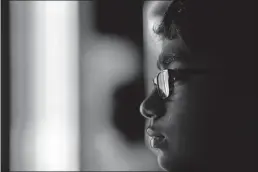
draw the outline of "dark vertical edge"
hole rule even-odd
[[[78,57],[75,58],[78,58],[78,64],[77,68],[78,76],[78,109],[78,126],[79,133],[78,142],[78,155],[79,171],[81,171],[81,161],[82,157],[81,152],[82,147],[81,138],[81,105],[81,64],[80,66],[81,62],[81,29],[81,7],[80,7],[82,2],[80,1],[78,1],[78,9],[77,13],[78,17],[78,36]]]
[[[83,1],[78,1],[79,5],[78,12],[79,17],[78,22],[79,26],[78,27],[79,38],[78,42],[79,54],[78,60],[79,60],[78,68],[79,76],[79,85],[78,83],[79,89],[79,170],[82,170],[83,166],[83,141],[82,137],[83,137],[82,133],[83,129],[83,125],[82,120],[83,122],[82,107],[82,86],[82,61],[81,63],[83,52],[83,46],[82,48],[83,40],[83,9],[84,5]]]
[[[140,5],[141,11],[140,21],[141,23],[140,27],[141,33],[141,40],[140,44],[141,50],[141,54],[140,54],[142,58],[140,59],[141,61],[140,60],[141,69],[140,73],[143,80],[144,76],[144,60],[145,56],[144,51],[144,36],[142,35],[144,35],[143,31],[144,33],[143,28],[143,10],[144,0],[141,1],[141,7]]]
[[[1,95],[2,93],[1,100],[1,133],[1,171],[10,171],[10,154],[9,156],[10,150],[10,102],[11,101],[10,94],[10,52],[9,27],[10,29],[9,23],[10,25],[9,18],[9,1],[7,0],[2,0],[1,3],[1,22],[2,20],[1,27],[1,39],[2,37],[1,44],[1,55],[2,59],[1,70],[1,81]]]

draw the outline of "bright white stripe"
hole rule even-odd
[[[166,96],[169,96],[169,87],[168,82],[165,81],[167,81],[169,76],[168,75],[168,70],[166,70],[162,73],[165,74],[163,76],[163,80],[165,84],[164,86],[165,88],[165,92]]]
[[[13,53],[12,60],[19,67],[20,71],[30,71],[21,73],[17,69],[13,68],[14,72],[12,80],[19,86],[13,88],[13,108],[20,107],[22,111],[20,112],[14,110],[12,114],[12,118],[15,124],[12,129],[12,161],[13,159],[11,170],[60,171],[79,171],[79,125],[78,70],[78,2],[64,1],[37,1],[33,2],[12,2],[15,7],[11,12],[15,14],[12,34],[17,34],[17,37],[13,37],[14,51],[22,49],[23,54]],[[19,75],[27,80],[26,82],[16,80]],[[24,19],[18,15],[24,13],[30,14]],[[29,63],[16,63],[19,59]],[[20,13],[15,12],[15,8],[20,8]],[[21,30],[18,34],[14,32]],[[24,25],[22,21],[27,21]],[[19,144],[14,142],[19,140]],[[26,94],[21,93],[25,90]],[[25,107],[21,107],[24,103]],[[19,19],[22,22],[18,23]],[[15,98],[19,95],[18,99]]]

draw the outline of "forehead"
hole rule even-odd
[[[160,54],[165,53],[169,54],[174,53],[180,54],[182,52],[186,53],[190,53],[189,51],[189,47],[187,47],[184,41],[180,39],[175,39],[171,40],[163,39],[159,36],[154,33],[153,28],[157,27],[161,22],[164,14],[170,4],[174,2],[174,0],[170,0],[172,1],[147,1],[145,5],[146,18],[148,25],[147,29],[149,34],[148,35],[155,45],[154,48],[155,54]],[[201,53],[203,52],[198,52],[199,57],[204,56]],[[192,51],[191,54],[193,53]]]
[[[145,4],[145,11],[146,9],[149,17],[150,15],[150,17],[163,15],[164,12],[173,1],[174,0],[169,0],[171,1],[146,1]]]
[[[146,25],[147,25],[146,29],[147,29],[149,39],[155,44],[155,48],[154,50],[158,53],[160,53],[162,50],[163,43],[164,41],[157,35],[153,32],[153,28],[154,28],[160,24],[164,13],[168,7],[171,2],[172,4],[172,1],[146,1],[144,5],[144,8],[145,18],[147,22]]]
[[[177,39],[173,40],[161,39],[161,37],[157,35],[153,32],[153,28],[157,27],[160,24],[164,14],[168,7],[173,1],[173,0],[169,1],[147,1],[145,5],[146,17],[148,24],[148,32],[150,33],[149,35],[155,45],[155,50],[157,54],[167,54],[178,53],[178,51],[184,50],[185,52],[186,48],[184,45],[182,40]]]

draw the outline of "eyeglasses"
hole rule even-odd
[[[153,79],[153,83],[157,90],[159,95],[162,99],[166,99],[167,98],[173,93],[174,89],[174,85],[176,81],[180,80],[184,80],[188,78],[189,76],[193,75],[206,74],[207,72],[207,70],[201,69],[165,69],[167,70],[163,70],[157,74],[157,76]]]

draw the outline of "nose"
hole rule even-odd
[[[143,116],[148,119],[153,118],[157,118],[163,116],[165,113],[165,104],[163,99],[158,95],[158,91],[156,89],[154,90],[153,90],[151,94],[141,103],[140,107],[140,111],[142,115]]]

